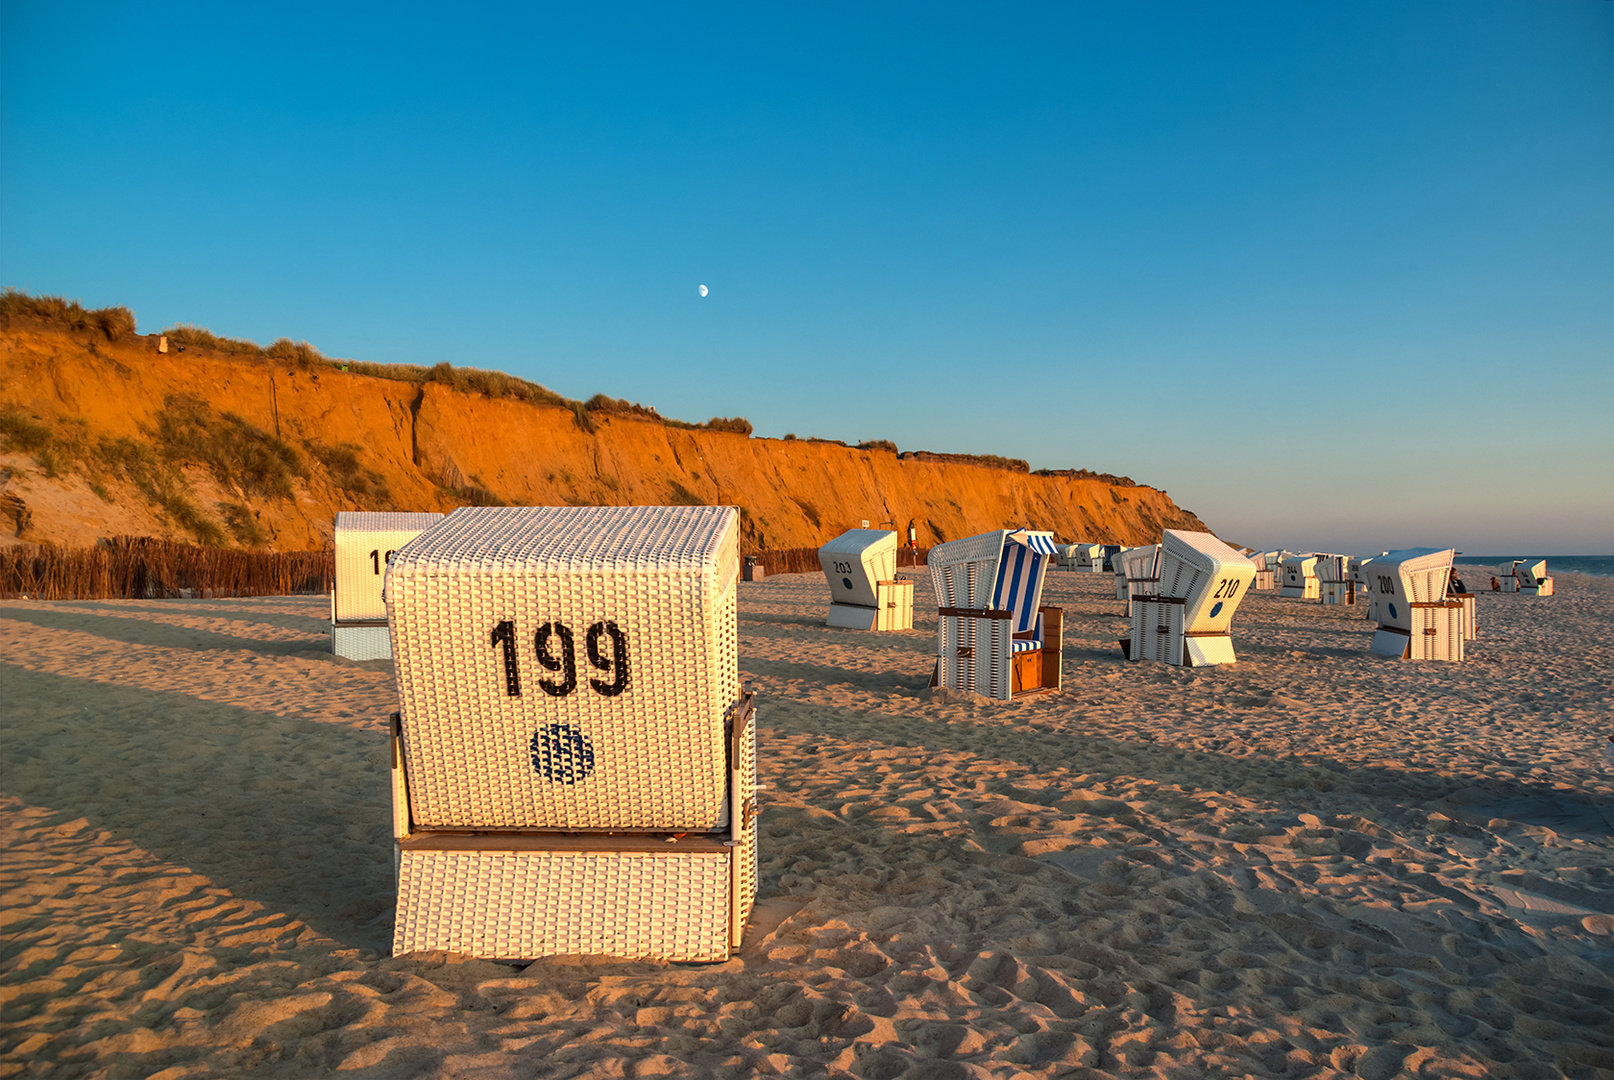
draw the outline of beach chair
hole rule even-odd
[[[1519,568],[1524,565],[1522,560],[1512,560],[1505,565],[1503,573],[1499,577],[1499,591],[1503,593],[1514,593],[1519,591],[1519,579],[1516,575]]]
[[[1318,580],[1315,570],[1318,557],[1311,555],[1296,555],[1286,556],[1281,563],[1281,582],[1279,595],[1286,598],[1319,599]]]
[[[1363,568],[1371,580],[1379,626],[1372,639],[1371,652],[1381,656],[1420,660],[1462,661],[1464,657],[1463,602],[1446,598],[1455,550],[1451,549],[1416,548],[1389,552],[1366,563]]]
[[[1315,568],[1318,585],[1318,598],[1323,605],[1355,605],[1355,582],[1352,576],[1349,558],[1339,555],[1318,555]]]
[[[1059,546],[1060,560],[1065,568],[1075,572],[1086,573],[1100,572],[1102,569],[1104,545],[1081,543]]]
[[[463,507],[398,554],[386,575],[400,709],[393,730],[394,819],[399,888],[393,953],[441,950],[506,961],[576,953],[665,960],[722,961],[738,944],[756,889],[755,719],[751,696],[741,692],[737,661],[738,512],[733,507]]]
[[[1161,544],[1154,544],[1124,549],[1117,558],[1126,586],[1124,597],[1127,601],[1127,616],[1131,617],[1135,600],[1141,597],[1151,596],[1157,593],[1159,584]]]
[[[999,530],[936,546],[929,552],[927,561],[939,611],[938,658],[932,684],[1007,701],[1015,694],[1061,687],[1062,608],[1040,606],[1046,570],[1056,553],[1051,532]]]
[[[1553,580],[1546,572],[1546,564],[1544,560],[1518,562],[1514,567],[1513,576],[1516,591],[1522,594],[1536,596],[1552,596],[1554,591]]]
[[[1116,599],[1129,602],[1130,598],[1130,588],[1126,570],[1121,553],[1128,549],[1123,548],[1121,552],[1117,552],[1110,560],[1111,569],[1114,579],[1115,593]]]
[[[913,623],[912,606],[913,582],[896,579],[897,535],[894,531],[852,528],[819,548],[819,557],[831,594],[827,626],[865,630],[911,630]]]
[[[332,653],[353,660],[390,659],[392,655],[383,596],[384,572],[397,550],[444,519],[441,513],[357,512],[338,512],[334,525],[334,585],[331,595],[331,627]]]
[[[1102,562],[1094,572],[1109,573],[1115,572],[1114,559],[1123,549],[1125,545],[1111,544],[1103,544],[1102,549]]]
[[[1232,617],[1255,576],[1255,565],[1210,533],[1165,530],[1162,539],[1158,588],[1155,595],[1134,595],[1132,602],[1132,637],[1123,642],[1123,651],[1129,660],[1149,659],[1179,666],[1201,666],[1235,662],[1229,630]]]

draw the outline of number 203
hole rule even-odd
[[[586,654],[591,666],[610,677],[606,679],[590,677],[587,682],[595,692],[606,697],[618,696],[627,689],[629,682],[628,642],[625,634],[613,621],[601,621],[589,626],[585,635]],[[538,681],[539,688],[550,697],[565,697],[577,689],[578,678],[574,632],[561,622],[545,622],[535,631],[532,648],[540,665],[546,671],[560,674],[560,679],[544,678]],[[521,678],[517,660],[516,629],[513,621],[505,620],[497,623],[491,633],[490,646],[502,647],[507,697],[522,696]],[[602,650],[602,644],[609,641],[609,657]]]

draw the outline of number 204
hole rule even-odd
[[[588,678],[588,685],[599,695],[610,697],[621,695],[629,685],[629,654],[627,636],[613,621],[601,621],[589,626],[585,634],[585,649],[589,664],[608,678]],[[563,698],[577,690],[578,678],[575,639],[572,629],[560,622],[547,622],[538,627],[533,638],[533,649],[540,667],[560,677],[538,679],[538,686],[546,695]],[[508,697],[522,696],[522,683],[517,658],[517,639],[514,621],[504,620],[496,624],[491,634],[490,645],[502,649]]]

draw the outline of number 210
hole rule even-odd
[[[605,697],[618,696],[627,689],[629,678],[628,645],[626,635],[613,621],[602,621],[591,625],[585,633],[587,659],[595,669],[610,676],[609,681],[592,677],[587,681],[594,691]],[[538,687],[551,697],[565,697],[577,689],[577,664],[573,631],[561,622],[548,622],[540,626],[534,635],[533,646],[538,662],[547,672],[560,673],[560,679],[539,679]],[[505,672],[507,696],[518,697],[522,694],[521,679],[517,659],[515,623],[509,620],[498,622],[491,633],[490,645],[502,648]],[[606,658],[601,649],[602,639],[610,641],[610,656]],[[559,656],[555,655],[552,642],[558,639]]]
[[[1229,599],[1235,595],[1240,586],[1240,582],[1236,579],[1226,579],[1218,588],[1214,594],[1213,598]]]

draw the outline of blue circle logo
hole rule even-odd
[[[573,785],[587,778],[593,771],[595,762],[590,740],[578,729],[566,724],[553,724],[539,729],[532,737],[530,744],[531,760],[535,771],[551,782]]]
[[[1392,620],[1398,618],[1397,609],[1393,603],[1388,603],[1388,612]]]
[[[1214,618],[1219,615],[1223,607],[1223,602],[1218,601],[1211,610],[1209,614],[1210,618]]]
[[[843,584],[845,588],[849,591],[853,589],[853,584],[850,578],[843,578]]]

